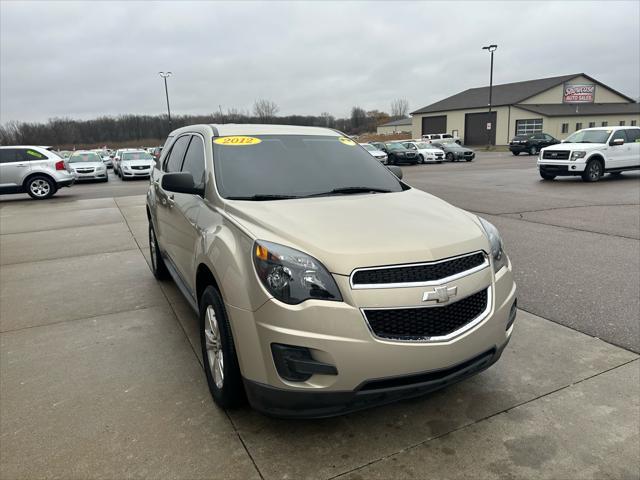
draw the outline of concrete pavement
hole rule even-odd
[[[639,478],[640,364],[637,354],[521,310],[513,339],[500,362],[479,376],[429,396],[332,419],[316,421],[286,421],[269,418],[246,408],[223,413],[210,399],[201,365],[196,318],[171,282],[156,283],[148,267],[147,235],[143,196],[67,201],[54,204],[26,201],[1,205],[0,217],[0,478],[268,478],[426,478]],[[64,218],[68,228],[56,229],[50,218]]]

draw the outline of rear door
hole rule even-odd
[[[629,157],[625,163],[625,167],[640,167],[640,128],[633,128],[629,129],[626,129],[627,142],[627,146],[629,151]]]
[[[0,189],[6,192],[15,191],[21,186],[24,180],[31,170],[30,164],[25,153],[25,149],[17,148],[4,148],[0,150]]]

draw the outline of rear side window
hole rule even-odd
[[[205,179],[205,170],[204,147],[202,139],[197,136],[193,136],[185,157],[181,172],[187,172],[191,174],[194,180],[194,185],[201,188],[204,187]]]
[[[628,142],[634,143],[636,142],[640,142],[640,129],[635,128],[637,129],[630,129],[626,130],[627,138],[628,138]]]
[[[191,136],[189,135],[184,135],[176,140],[168,156],[164,162],[164,166],[163,170],[166,172],[178,172],[181,170],[182,164]]]

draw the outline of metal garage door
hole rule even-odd
[[[422,134],[441,133],[447,133],[447,115],[442,116],[424,117],[422,119]]]
[[[464,143],[467,145],[486,145],[489,140],[491,145],[495,145],[496,131],[496,112],[491,112],[491,117],[487,111],[482,113],[471,113],[465,115],[465,130]],[[491,122],[491,130],[487,131],[487,123]]]

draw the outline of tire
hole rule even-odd
[[[603,164],[599,160],[593,159],[588,162],[582,175],[583,181],[588,182],[597,182],[603,176],[604,172]]]
[[[445,157],[448,160],[446,161],[452,162],[454,161],[454,157],[452,153],[450,152],[448,153],[447,153]]]
[[[162,258],[153,226],[150,219],[149,221],[149,245],[151,261],[151,269],[156,279],[161,280],[169,278],[169,273],[163,258]]]
[[[538,151],[537,147],[533,146],[531,147],[530,147],[529,151],[528,151],[530,155],[535,155],[539,152]]]
[[[422,154],[421,153],[418,157],[418,164],[423,164],[425,163],[424,158]]]
[[[387,161],[387,165],[393,165],[395,164],[395,160],[392,156],[388,156]]]
[[[34,199],[39,200],[50,198],[56,193],[57,189],[55,184],[49,177],[42,175],[36,175],[29,178],[25,184],[27,193]]]
[[[200,333],[203,363],[209,389],[215,403],[222,408],[232,408],[237,407],[244,403],[244,390],[232,333],[222,298],[214,286],[208,286],[204,291],[200,300]]]
[[[547,180],[553,180],[557,177],[555,175],[544,173],[541,169],[539,172],[542,179]]]
[[[512,154],[515,156],[517,156],[521,153],[518,151],[512,151]]]
[[[104,183],[108,182],[109,180],[108,171],[105,177],[102,181]]]

